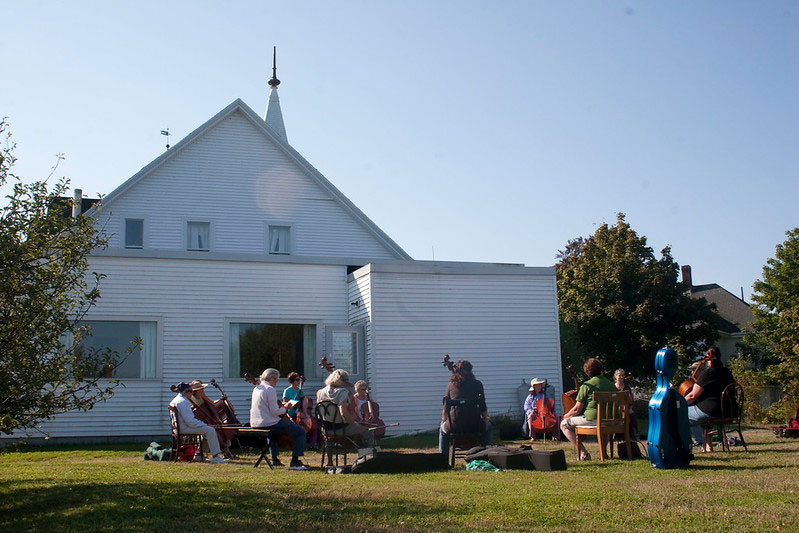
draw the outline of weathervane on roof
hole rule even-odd
[[[166,148],[168,151],[170,148],[169,139],[170,133],[168,128],[160,131],[160,134],[165,136],[167,137],[167,141]]]
[[[273,48],[273,74],[272,79],[269,80],[268,83],[270,87],[275,88],[280,84],[280,80],[276,77],[276,45]]]

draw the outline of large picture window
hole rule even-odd
[[[118,365],[113,371],[112,375],[107,375],[103,369],[98,369],[98,375],[117,378],[134,378],[151,379],[157,377],[157,323],[153,321],[86,321],[82,323],[90,327],[87,335],[79,339],[77,349],[86,349],[91,348],[98,352],[108,349],[115,351],[118,355]],[[132,342],[137,338],[141,339],[141,347],[128,352]]]
[[[230,377],[243,377],[246,372],[256,377],[269,367],[278,369],[283,377],[292,371],[296,371],[309,377],[316,375],[317,352],[316,341],[317,327],[311,324],[243,323],[230,323],[229,350],[230,358],[229,371]]]

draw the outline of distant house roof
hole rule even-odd
[[[57,209],[60,215],[66,218],[72,218],[73,198],[71,197],[57,197],[49,209]],[[81,213],[84,213],[101,200],[98,198],[81,198]]]
[[[717,313],[720,318],[719,330],[728,333],[740,333],[754,318],[753,314],[749,305],[743,300],[717,284],[713,283],[712,284],[696,285],[691,285],[690,296],[694,298],[703,298],[709,303],[715,304],[717,308]]]

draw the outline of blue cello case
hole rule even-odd
[[[657,387],[648,404],[649,420],[647,450],[652,466],[662,469],[682,468],[687,466],[694,457],[691,451],[692,443],[689,426],[687,403],[682,395],[670,386],[678,365],[677,353],[671,348],[662,348],[657,353],[655,360],[655,367],[657,374]]]

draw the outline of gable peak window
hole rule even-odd
[[[139,219],[125,218],[125,236],[124,238],[125,248],[130,248],[139,249],[143,248],[143,220]]]
[[[269,225],[269,231],[268,250],[270,254],[291,254],[290,243],[290,226],[282,225]]]
[[[194,251],[210,251],[210,222],[201,222],[189,221],[187,224],[187,250]]]

